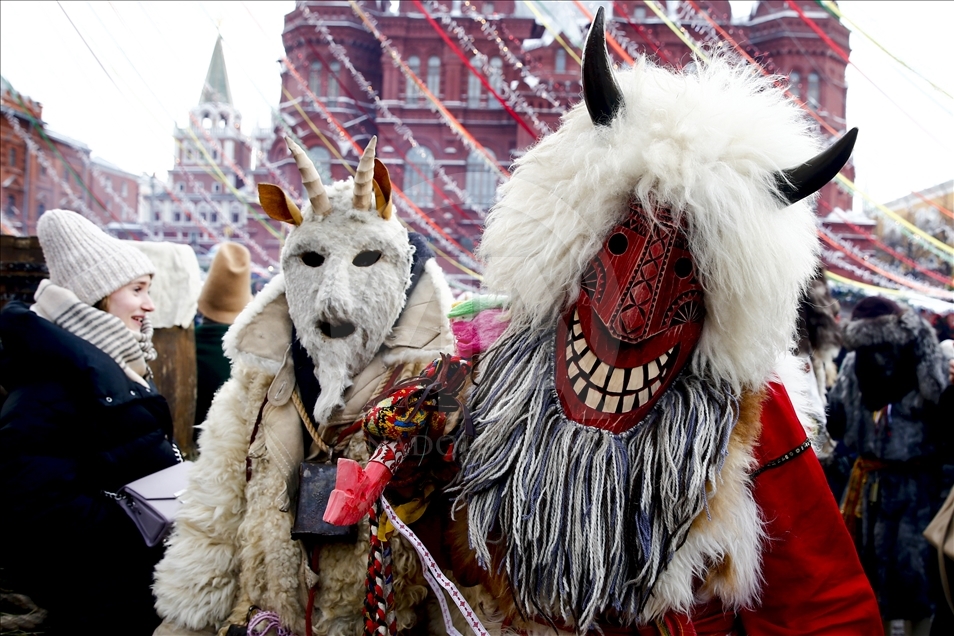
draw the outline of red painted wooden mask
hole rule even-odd
[[[617,433],[629,430],[643,419],[688,361],[701,334],[705,314],[703,291],[683,227],[676,224],[668,211],[658,210],[654,223],[636,202],[630,202],[631,217],[611,231],[602,248],[585,269],[579,299],[562,317],[557,327],[555,374],[556,388],[566,415],[576,422]]]

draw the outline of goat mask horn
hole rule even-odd
[[[853,128],[836,142],[813,158],[798,166],[778,172],[775,177],[777,187],[783,202],[787,205],[791,205],[809,196],[819,190],[825,185],[838,173],[848,160],[850,156],[857,137],[858,129]]]
[[[357,210],[362,211],[366,211],[371,209],[375,163],[376,136],[372,136],[359,161],[354,179],[353,202],[353,207]]]
[[[331,212],[331,204],[316,168],[303,150],[290,138],[285,137],[286,144],[294,157],[302,178],[303,184],[312,206],[313,214],[323,217]]]
[[[623,102],[621,91],[613,73],[611,63],[606,49],[604,27],[604,9],[600,6],[588,33],[582,60],[582,80],[584,100],[592,122],[599,126],[610,126]]]

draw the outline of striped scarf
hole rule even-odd
[[[129,378],[144,386],[148,386],[146,380],[153,375],[147,363],[158,356],[152,344],[153,329],[147,315],[140,332],[130,331],[119,317],[97,309],[79,300],[71,290],[53,284],[48,280],[42,280],[34,297],[35,303],[31,308],[34,312],[73,334],[85,340],[111,357],[123,370]]]

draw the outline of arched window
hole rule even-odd
[[[481,155],[474,151],[468,157],[466,163],[466,190],[475,209],[487,210],[492,203],[496,186],[496,178],[493,170]],[[493,156],[492,151],[487,151]]]
[[[426,85],[429,91],[436,96],[440,93],[440,59],[436,56],[432,56],[428,58],[428,64]]]
[[[801,91],[800,80],[801,82],[800,74],[796,71],[792,71],[789,76],[789,92],[794,96],[801,99]]]
[[[412,106],[417,105],[419,96],[419,90],[414,80],[410,77],[407,77],[405,96],[407,105]],[[410,56],[407,61],[407,65],[413,75],[420,77],[420,58],[416,56]]]
[[[213,125],[211,117],[208,113],[204,113],[202,117],[202,124],[203,128],[207,129],[211,129]]]
[[[565,50],[561,48],[556,50],[555,57],[555,66],[554,70],[558,73],[564,73],[566,70],[566,54]]]
[[[424,208],[433,207],[433,190],[431,184],[433,177],[433,153],[423,146],[419,146],[407,152],[407,162],[404,173],[404,193],[418,206]]]
[[[503,82],[503,64],[501,58],[497,57],[493,57],[490,61],[491,72],[488,79],[491,86],[498,94],[502,96],[501,90]],[[495,98],[488,97],[488,108],[493,109],[498,109],[502,108],[500,102]]]
[[[481,90],[482,86],[480,80],[473,72],[469,72],[468,77],[467,107],[471,108],[478,108],[480,105]],[[472,59],[472,64],[475,68],[479,68],[480,62],[476,57]]]
[[[329,100],[337,100],[340,93],[339,75],[341,66],[339,62],[331,62],[329,66],[328,89],[327,94]]]
[[[227,118],[225,115],[221,115],[219,119],[217,125],[218,128],[224,130],[227,126]]]
[[[814,72],[808,74],[807,87],[807,101],[811,107],[818,107],[820,103],[820,79],[818,74]]]
[[[327,185],[331,184],[331,155],[328,149],[318,146],[307,151],[308,156],[314,164],[323,183]]]
[[[317,96],[322,95],[321,86],[321,76],[322,66],[321,62],[313,62],[310,67],[309,82],[309,89]]]

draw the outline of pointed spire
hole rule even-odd
[[[222,37],[219,35],[216,42],[199,102],[200,104],[214,102],[232,105],[232,101],[222,48]]]

